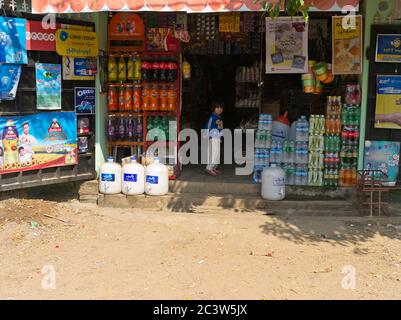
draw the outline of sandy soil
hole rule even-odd
[[[120,209],[100,209],[95,206],[69,202],[60,203],[32,200],[8,200],[0,202],[0,299],[215,299],[401,299],[401,220],[396,218],[333,218],[266,216],[262,212],[244,213],[207,209],[202,213],[181,214]],[[55,268],[56,289],[42,289],[43,278],[49,276],[49,265]],[[344,288],[343,283],[352,286],[351,273],[342,274],[344,266],[356,272],[354,289]]]

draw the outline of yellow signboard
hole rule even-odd
[[[56,32],[56,50],[58,54],[62,56],[81,57],[96,57],[98,54],[98,42],[96,33],[94,32],[85,31],[69,29],[58,29]]]

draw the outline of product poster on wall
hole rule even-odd
[[[362,16],[358,15],[345,20],[343,16],[336,16],[332,17],[332,66],[333,74],[361,74],[362,72],[363,47],[362,42]]]
[[[15,64],[0,64],[0,100],[13,100],[15,99],[21,73],[21,65]]]
[[[57,64],[42,64],[39,63],[35,64],[36,72],[36,85],[37,107],[38,110],[56,110],[61,109],[61,65]]]
[[[375,128],[397,129],[401,129],[401,76],[393,75],[378,75],[377,78],[376,101]]]
[[[266,73],[308,73],[308,25],[302,17],[280,17],[275,19],[266,18]]]
[[[16,18],[0,17],[0,63],[25,64],[29,63],[28,62],[26,44],[26,20],[21,18]]]
[[[95,113],[95,103],[96,89],[93,87],[75,87],[74,90],[75,103],[75,107],[76,113],[81,114],[91,114]]]
[[[401,63],[401,34],[377,34],[376,52],[375,61],[378,62],[397,63]]]
[[[62,59],[62,66],[63,80],[95,80],[94,76],[97,72],[97,63],[96,58],[78,58],[63,56]]]
[[[1,136],[0,151],[0,174],[22,171],[33,170],[49,167],[72,165],[77,163],[77,121],[75,112],[45,112],[24,116],[16,116],[0,118],[0,132]]]
[[[365,170],[381,170],[385,174],[386,174],[389,181],[388,185],[394,186],[397,180],[399,168],[400,142],[388,141],[365,141],[365,151],[364,166]],[[376,176],[380,177],[379,172]]]

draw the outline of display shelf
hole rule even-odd
[[[110,86],[114,86],[119,88],[122,87],[129,85],[133,85],[131,86],[137,85],[141,85],[143,84],[142,80],[141,82],[137,81],[139,82],[111,82],[110,84],[110,82],[105,85]]]
[[[155,52],[143,50],[136,50],[136,48],[130,45],[124,45],[124,48],[120,47],[120,52],[116,52],[117,48],[113,48],[110,44],[110,40],[112,40],[109,35],[108,48],[109,56],[129,58],[133,54],[139,54],[142,60],[146,60],[148,58],[155,58],[170,57],[177,65],[177,77],[175,81],[138,81],[110,82],[107,83],[107,88],[114,87],[118,90],[127,86],[128,85],[163,85],[163,84],[176,86],[175,87],[177,97],[176,100],[176,108],[172,111],[163,111],[141,110],[140,112],[126,111],[109,111],[107,115],[124,118],[129,116],[138,117],[143,117],[142,121],[143,141],[108,141],[110,155],[118,152],[117,147],[138,147],[136,153],[145,154],[148,148],[153,144],[161,141],[146,141],[148,122],[152,119],[150,118],[159,116],[164,117],[171,117],[177,120],[177,138],[173,141],[162,141],[169,146],[179,146],[178,136],[180,125],[181,95],[181,57],[180,52],[159,51]],[[180,173],[180,169],[178,168],[174,175],[169,177],[171,179],[176,179]],[[174,157],[178,163],[178,149]],[[117,14],[110,20],[113,20]]]
[[[177,114],[177,112],[175,111],[147,111],[145,112],[146,116],[176,116]]]
[[[145,115],[144,114],[143,112],[137,113],[139,112],[129,111],[109,111],[108,115],[114,115],[119,117],[130,116],[128,115],[140,117]]]

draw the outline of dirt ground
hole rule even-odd
[[[36,200],[10,200],[0,201],[0,299],[397,299],[401,298],[401,218],[340,218],[267,216],[262,212],[238,213],[207,208],[197,213],[175,213],[138,211],[133,209],[110,209],[81,204],[75,201],[59,203]]]

